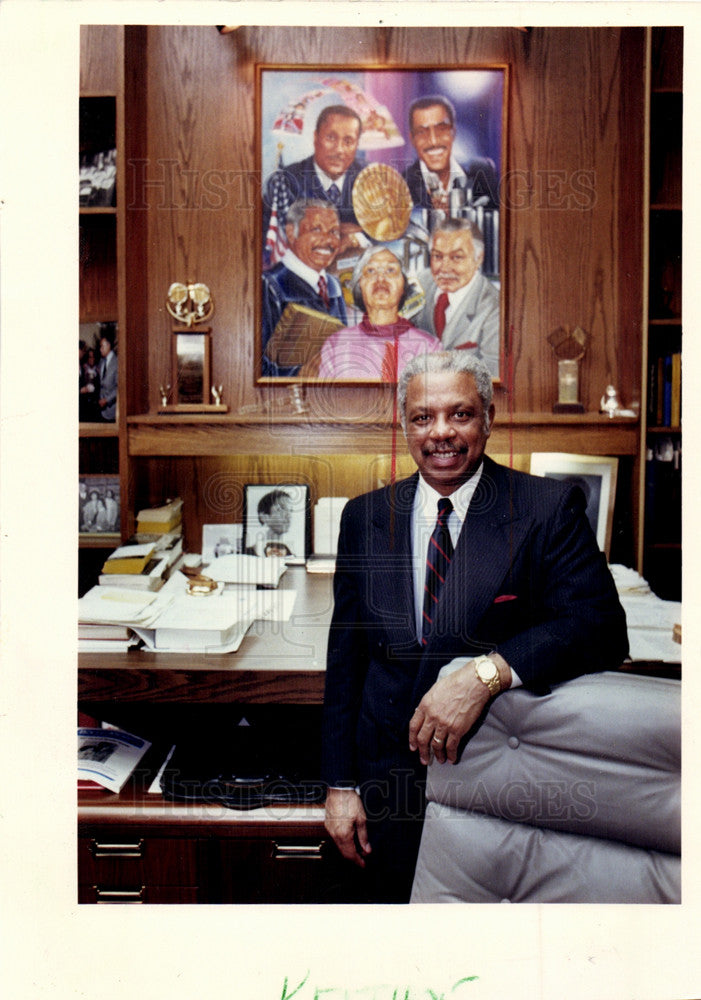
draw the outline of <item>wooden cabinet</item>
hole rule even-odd
[[[134,831],[128,828],[97,825],[93,827],[82,827],[78,843],[79,903],[192,903],[201,901],[200,881],[206,871],[206,843],[193,838],[178,837],[172,838],[155,836],[146,828]]]
[[[679,27],[648,28],[649,87],[648,100],[648,187],[647,270],[648,276],[646,366],[646,405],[643,417],[645,460],[643,497],[645,505],[642,571],[654,591],[663,598],[679,600],[681,596],[681,463],[682,239],[682,209],[683,29]]]

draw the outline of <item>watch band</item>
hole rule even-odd
[[[475,672],[478,678],[488,689],[491,696],[497,695],[501,690],[501,679],[496,665],[492,659],[486,655],[482,655],[474,659]],[[488,663],[494,672],[490,678],[486,679],[480,674],[479,668],[482,663]]]

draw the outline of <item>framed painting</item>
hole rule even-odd
[[[246,484],[244,489],[243,536],[243,552],[250,555],[283,557],[288,564],[304,564],[309,553],[311,524],[309,486],[297,483],[276,484]]]
[[[403,367],[415,354],[451,348],[471,351],[483,359],[498,380],[502,353],[504,246],[500,189],[505,170],[508,68],[503,65],[408,69],[260,65],[256,67],[257,154],[261,180],[259,243],[261,273],[256,360],[257,381],[363,383],[395,382]]]
[[[573,482],[581,488],[585,495],[587,517],[596,535],[599,547],[609,559],[618,468],[618,459],[611,457],[571,454],[570,453],[531,453],[530,472],[533,474]]]

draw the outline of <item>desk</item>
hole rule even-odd
[[[152,775],[138,773],[119,794],[80,794],[78,802],[79,848],[79,900],[86,903],[339,902],[354,901],[348,872],[328,843],[323,827],[323,806],[292,806],[238,812],[218,805],[172,803],[146,790]],[[84,653],[79,655],[78,686],[80,707],[101,717],[115,706],[178,709],[241,704],[318,706],[322,703],[327,640],[332,608],[332,576],[307,573],[303,567],[289,567],[279,586],[298,592],[289,622],[254,622],[236,653],[222,655],[158,653],[135,649],[125,654]]]
[[[281,579],[280,588],[298,591],[290,621],[284,622],[254,622],[236,653],[222,655],[165,653],[133,650],[126,654],[86,653],[79,655],[78,694],[80,703],[134,703],[143,702],[205,704],[249,703],[318,704],[322,703],[328,631],[332,609],[332,575],[307,574],[305,567],[289,567]]]

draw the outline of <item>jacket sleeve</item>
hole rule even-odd
[[[322,778],[330,785],[340,787],[354,787],[356,783],[356,757],[355,752],[356,732],[362,692],[369,661],[367,634],[362,621],[362,601],[359,575],[364,571],[363,560],[356,543],[360,533],[353,525],[353,519],[347,505],[342,515],[334,581],[334,608],[329,634],[322,730]]]
[[[580,488],[571,487],[564,491],[551,516],[541,521],[530,562],[530,585],[533,590],[532,605],[538,609],[531,625],[497,645],[497,649],[518,674],[525,686],[537,690],[581,674],[618,668],[628,653],[626,622],[604,554],[600,550],[586,517],[584,498]]]

